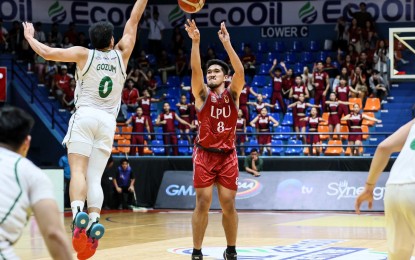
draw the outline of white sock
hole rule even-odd
[[[96,223],[98,218],[99,219],[100,218],[100,214],[96,212],[92,212],[90,213],[89,214],[89,222],[87,227],[87,231],[95,221]]]
[[[84,202],[79,200],[76,200],[71,202],[71,206],[73,217],[74,220],[75,218],[75,217],[78,212],[78,208],[81,210],[79,211],[83,211],[84,206]]]

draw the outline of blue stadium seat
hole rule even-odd
[[[317,53],[317,58],[316,56],[317,61],[321,60],[324,63],[328,55],[328,52],[324,51],[321,51]]]
[[[251,83],[251,86],[256,87],[262,87],[268,85],[268,77],[263,75],[255,75]]]
[[[151,149],[155,155],[164,155],[165,153],[165,147],[163,146],[163,142],[159,140],[152,140],[151,143],[151,147],[152,145]]]
[[[262,90],[262,94],[265,98],[269,98],[267,99],[271,98],[272,94],[272,88],[270,86],[266,86],[265,87],[264,86]]]
[[[162,81],[160,76],[158,75],[154,75],[154,79],[155,79],[158,85],[162,85]]]
[[[259,148],[258,143],[256,139],[250,139],[249,141],[245,143],[245,153],[248,154],[250,153],[251,149],[255,148],[257,149]]]
[[[178,140],[178,151],[180,155],[186,155],[190,154],[190,152],[188,140]]]
[[[167,81],[166,83],[169,88],[174,87],[180,87],[180,82],[181,84],[180,78],[177,76],[169,76],[167,77]]]
[[[162,127],[154,127],[155,137],[156,135],[156,140],[163,140],[163,134],[162,136],[163,132]]]
[[[280,120],[280,116],[279,113],[268,113],[269,115],[273,117],[276,121],[279,121]]]
[[[241,43],[240,48],[240,52],[244,53],[243,52],[246,45],[247,45],[251,46],[251,50],[253,51],[252,47],[250,43],[242,42]]]
[[[189,76],[184,76],[182,79],[182,83],[186,86],[190,86],[191,84],[191,77]]]
[[[283,144],[282,140],[277,140],[273,139],[271,142],[271,151],[272,155],[282,155],[283,151],[284,153],[284,148],[280,145],[284,145]]]
[[[181,87],[175,86],[169,86],[167,89],[167,97],[170,98],[176,98],[180,96],[181,89],[179,88]]]
[[[313,98],[309,98],[308,101],[308,103],[313,104],[315,104],[315,99]]]
[[[245,76],[245,83],[248,85],[250,85],[252,81],[252,78],[250,76],[246,75]]]
[[[282,110],[280,107],[280,105],[278,101],[274,104],[271,105],[275,105],[274,110],[274,111],[281,112]]]
[[[285,152],[285,155],[292,155],[296,156],[301,155],[303,147],[299,147],[301,146],[296,147],[292,146],[294,147],[288,147]],[[302,143],[302,141],[300,140],[289,140],[288,143],[288,145],[301,145]]]
[[[340,66],[339,62],[335,60],[333,62],[332,60],[332,65],[336,68],[340,70],[341,69]]]
[[[305,64],[301,63],[302,62],[298,62],[296,63],[295,64],[293,70],[294,74],[302,74],[304,69]]]
[[[280,53],[285,51],[285,45],[283,41],[276,41],[275,44],[275,51],[280,52]]]
[[[157,61],[156,62],[156,57],[152,54],[147,54],[146,57],[148,60],[151,66],[152,64],[152,66],[156,65]]]
[[[176,109],[176,105],[178,102],[178,98],[169,98],[168,101],[171,110],[175,110]]]
[[[283,133],[287,133],[292,132],[292,131],[291,127],[287,126],[278,126],[278,127],[274,129],[274,133],[272,137],[272,138],[278,140],[287,140],[291,137],[290,136],[289,134],[281,134]]]
[[[285,115],[283,120],[281,124],[283,126],[292,126],[293,124],[293,116],[292,112],[287,112]]]
[[[311,42],[310,40],[309,46],[309,50],[313,52],[316,52],[320,50],[319,47],[319,45],[317,41],[312,40]]]
[[[265,53],[264,56],[264,61],[270,64],[272,64],[275,58],[276,59],[278,60],[278,55],[276,53],[272,52],[267,52],[269,53]],[[268,71],[270,68],[269,66]]]
[[[295,40],[294,42],[293,40],[292,51],[297,52],[301,52],[303,49],[303,45],[301,41]]]
[[[301,62],[306,63],[311,63],[315,61],[313,58],[313,56],[311,52],[305,51],[307,52],[302,52],[301,57]]]
[[[258,53],[263,53],[268,51],[268,46],[267,42],[262,42],[258,41],[256,45],[256,47],[255,51]]]
[[[261,63],[263,64],[260,64],[259,68],[258,75],[268,75],[269,73],[269,69],[270,69],[272,65],[265,63]]]
[[[288,63],[295,63],[297,61],[295,53],[291,52],[286,52],[285,54],[284,61]]]
[[[154,112],[158,110],[158,106],[157,103],[151,103],[150,107],[150,111]]]

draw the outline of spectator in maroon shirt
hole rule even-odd
[[[174,112],[170,110],[170,106],[168,102],[165,102],[163,106],[163,112],[157,117],[156,121],[156,125],[158,126],[162,125],[164,136],[163,134],[163,139],[164,145],[172,145],[173,151],[173,155],[178,155],[178,139],[177,139],[175,123],[176,120],[182,124],[189,126],[190,128],[194,128],[194,126],[190,124],[181,118]],[[165,154],[168,155],[170,154],[170,147],[165,147]]]
[[[150,68],[150,63],[148,59],[145,51],[143,50],[141,50],[140,55],[137,59],[137,64],[139,69],[145,72],[147,72]]]
[[[254,54],[253,54],[249,45],[245,45],[244,48],[244,53],[241,58],[242,63],[244,67],[245,73],[247,75],[251,77],[253,77],[256,73],[256,66],[255,68],[256,58]]]
[[[64,37],[68,37],[70,43],[74,45],[78,45],[77,44],[78,33],[76,31],[75,24],[76,23],[72,22],[70,24],[69,22],[69,27],[67,31],[64,33]]]
[[[137,89],[134,86],[134,81],[131,79],[127,79],[124,89],[123,89],[121,101],[122,101],[121,110],[125,120],[128,116],[128,112],[134,112],[138,106],[139,93]]]
[[[182,77],[187,74],[187,69],[188,65],[186,56],[185,55],[183,49],[179,49],[177,53],[175,63],[176,75],[180,77]]]

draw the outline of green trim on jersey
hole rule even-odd
[[[0,252],[0,256],[2,260],[6,260],[5,256],[3,255],[1,251]]]
[[[11,212],[14,208],[17,202],[20,198],[22,194],[22,187],[21,187],[19,178],[17,172],[17,168],[18,164],[22,158],[23,157],[19,157],[19,158],[16,162],[14,166],[14,170],[16,181],[19,187],[20,191],[12,206],[11,206],[6,214],[0,222],[0,224],[3,224],[6,220],[8,216],[9,216]]]
[[[126,77],[123,72],[123,69],[121,68],[123,68],[121,64],[120,58],[116,50],[114,50],[117,56],[119,63],[119,65],[121,69],[122,74],[125,80]]]
[[[81,76],[85,76],[85,75],[89,70],[93,62],[94,57],[95,53],[95,49],[94,48],[91,60],[89,65],[87,69],[83,75]]]

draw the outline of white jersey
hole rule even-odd
[[[126,76],[126,72],[120,51],[115,50],[105,51],[107,52],[96,50],[89,50],[88,59],[82,71],[78,69],[76,74],[77,82],[75,93],[75,105],[77,109],[84,107],[94,108],[112,114],[116,118],[119,111],[121,100],[121,96]]]
[[[21,235],[29,216],[30,208],[39,201],[45,199],[51,199],[55,200],[53,190],[53,186],[47,175],[27,159],[12,151],[0,147],[0,167],[1,171],[0,178],[1,187],[0,198],[0,253],[7,259],[14,259],[18,258],[14,254],[11,245],[15,243]]]
[[[415,158],[415,124],[413,124],[411,128],[406,141],[402,149],[391,170],[389,178],[386,184],[404,184],[415,183],[415,166],[414,162]]]

